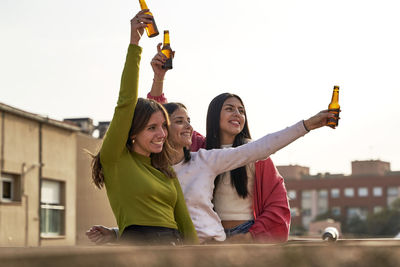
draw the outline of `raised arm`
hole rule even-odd
[[[223,173],[255,161],[266,158],[294,141],[300,137],[303,136],[310,131],[327,125],[327,119],[333,116],[326,110],[324,110],[307,120],[301,121],[280,131],[269,134],[257,140],[235,148],[207,150],[200,150],[199,155],[208,166],[211,169],[217,174]]]
[[[167,103],[167,99],[164,96],[163,91],[163,87],[165,75],[168,70],[169,69],[163,69],[162,66],[165,62],[166,61],[166,57],[161,51],[161,47],[162,43],[157,44],[157,53],[153,58],[151,62],[151,65],[154,73],[153,84],[152,83],[151,91],[148,93],[147,98],[152,99],[162,104]],[[174,55],[175,51],[174,53],[173,51],[173,57]]]
[[[131,30],[130,43],[123,72],[122,75],[119,95],[113,118],[103,142],[100,152],[100,158],[102,163],[117,161],[125,147],[131,125],[138,96],[138,85],[139,67],[141,56],[142,48],[138,46],[141,36],[143,33],[147,23],[151,23],[152,15],[145,14],[146,10],[141,10],[131,21]]]

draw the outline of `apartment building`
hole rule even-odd
[[[366,161],[352,161],[352,174],[348,176],[340,174],[327,174],[309,175],[309,168],[296,165],[282,166],[277,167],[279,171],[285,179],[292,215],[292,226],[301,225],[307,229],[310,222],[314,220],[317,216],[328,212],[335,216],[342,216],[347,219],[353,216],[357,216],[362,219],[366,219],[368,213],[372,213],[380,211],[385,207],[389,207],[392,202],[400,197],[400,171],[395,172],[390,170],[390,163],[378,160],[370,160]]]
[[[94,224],[117,225],[109,205],[105,189],[99,191],[91,182],[91,158],[87,151],[96,153],[101,144],[101,138],[107,130],[108,122],[100,122],[96,128],[90,118],[69,119],[59,121],[25,111],[0,103],[0,247],[39,246],[66,246],[90,243],[85,235],[86,230]],[[98,138],[92,136],[95,130],[99,131]]]
[[[0,246],[36,246],[69,245],[75,244],[76,224],[76,158],[76,134],[80,129],[75,126],[34,114],[0,103]]]

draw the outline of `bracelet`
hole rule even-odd
[[[306,131],[309,132],[311,131],[306,127],[305,122],[303,119],[302,123],[303,121],[303,125]]]
[[[164,80],[165,79],[159,80],[158,81],[153,78],[153,82],[156,83],[162,83]]]

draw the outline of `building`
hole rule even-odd
[[[400,197],[400,172],[394,172],[390,170],[390,163],[378,160],[370,160],[368,161],[356,161],[352,162],[352,174],[348,176],[340,174],[327,174],[309,175],[308,168],[295,165],[277,167],[279,171],[285,179],[292,216],[292,226],[302,226],[307,229],[310,223],[319,215],[329,213],[336,217],[343,217],[347,220],[353,216],[357,216],[362,219],[366,219],[368,213],[372,213],[380,211],[384,208],[389,207],[392,202]]]
[[[79,128],[71,125],[17,109],[0,103],[0,191],[1,195],[0,202],[0,246],[40,246],[63,245],[74,245],[76,232],[76,171],[77,167],[76,156],[77,152],[76,137]]]
[[[105,191],[96,189],[91,182],[90,164],[91,159],[86,150],[96,153],[102,139],[91,137],[95,128],[90,118],[79,119],[76,123],[73,118],[63,122],[34,114],[0,103],[0,231],[0,247],[66,246],[89,243],[85,235],[86,230],[93,224],[116,225]],[[99,137],[105,132],[103,128],[108,124],[103,122],[99,131]]]

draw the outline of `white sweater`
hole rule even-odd
[[[214,181],[217,175],[228,171],[268,157],[274,153],[307,133],[302,120],[294,125],[285,129],[265,136],[250,143],[233,148],[217,149],[209,150],[201,149],[197,152],[192,152],[190,161],[186,163],[181,162],[173,166],[181,185],[187,206],[192,220],[198,235],[200,242],[202,242],[213,239],[218,241],[222,241],[226,238],[224,230],[219,217],[213,208],[212,198],[213,198]]]

